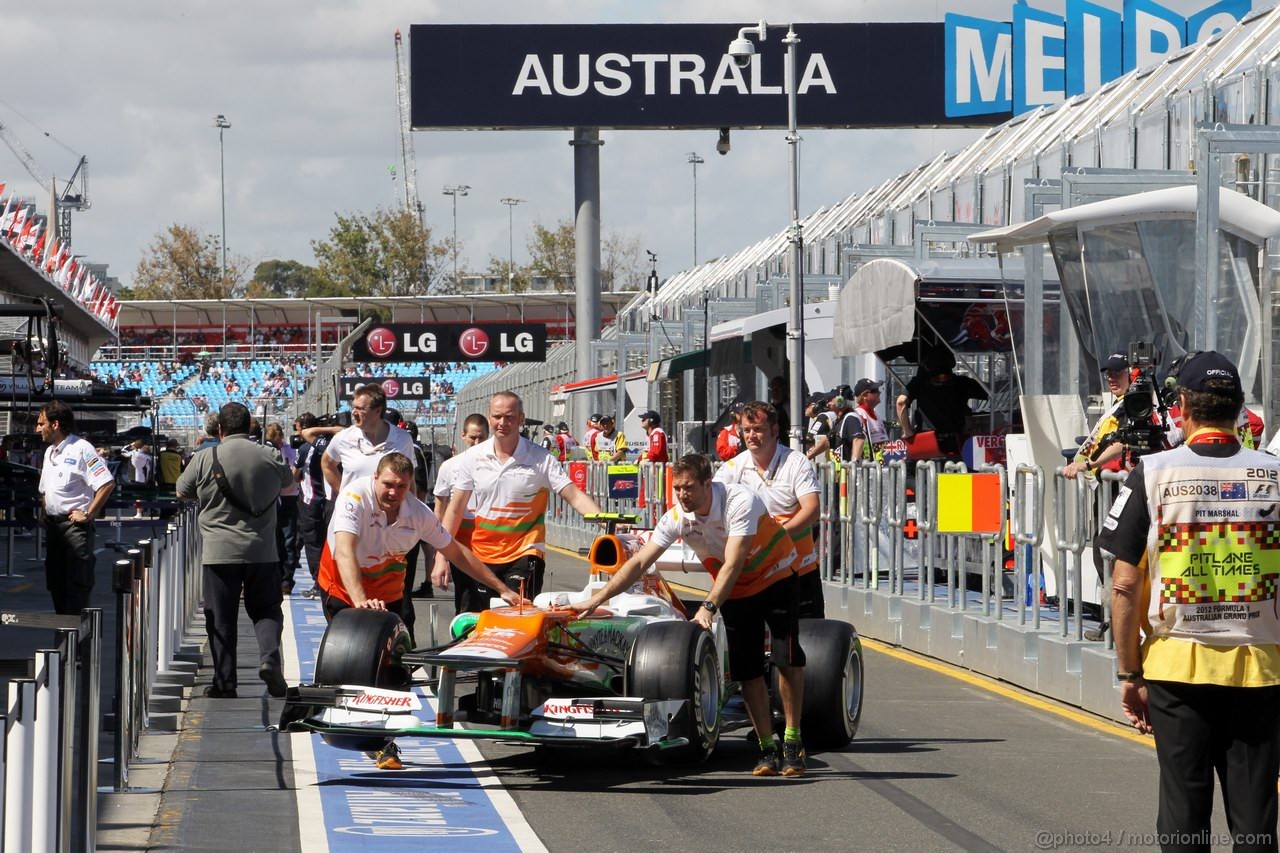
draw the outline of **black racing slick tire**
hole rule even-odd
[[[799,623],[799,644],[806,658],[801,730],[806,746],[816,749],[839,749],[845,747],[856,735],[862,711],[864,676],[861,641],[854,627],[846,622],[822,619],[801,619]]]
[[[645,627],[633,645],[626,668],[625,695],[650,700],[686,700],[685,712],[675,717],[669,735],[689,739],[687,745],[651,751],[649,756],[660,763],[691,763],[704,761],[716,747],[720,732],[721,682],[713,636],[690,622],[657,622]]]
[[[346,608],[335,614],[322,639],[318,654],[314,680],[318,685],[334,686],[344,684],[402,690],[410,689],[410,671],[400,663],[402,655],[413,649],[410,635],[400,618],[392,612],[350,608]]]

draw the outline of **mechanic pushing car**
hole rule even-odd
[[[489,399],[488,416],[492,436],[462,453],[453,472],[452,491],[442,522],[447,531],[456,533],[469,506],[475,511],[475,526],[470,546],[476,555],[505,580],[515,579],[526,584],[525,594],[532,598],[542,590],[545,567],[545,516],[552,490],[582,515],[600,514],[600,506],[571,482],[564,469],[548,451],[520,435],[525,419],[521,398],[512,391],[499,391]],[[482,601],[492,588],[481,587],[478,592]]]
[[[753,776],[800,776],[807,770],[800,732],[805,657],[797,641],[795,548],[785,529],[771,516],[763,502],[747,486],[714,482],[710,461],[700,454],[687,454],[671,467],[673,489],[679,505],[664,513],[648,542],[620,567],[608,583],[586,601],[569,605],[586,616],[615,595],[631,587],[668,547],[683,539],[715,577],[714,585],[691,621],[710,631],[716,612],[723,614],[728,641],[730,675],[741,683],[741,692],[762,749]],[[773,735],[768,687],[764,679],[765,624],[771,632],[772,659],[779,669],[781,698],[787,723],[781,753]]]
[[[414,482],[414,464],[406,455],[393,451],[380,458],[374,474],[354,480],[337,495],[318,574],[326,619],[346,608],[389,610],[400,616],[405,590],[406,553],[421,539],[435,547],[448,561],[494,591],[509,604],[521,604],[520,595],[510,589],[468,549],[450,536],[427,506],[411,493]],[[401,765],[395,744],[391,740],[374,758],[379,769],[400,769]]]

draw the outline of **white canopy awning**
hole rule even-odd
[[[852,357],[885,349],[911,340],[914,335],[916,288],[920,273],[909,264],[897,259],[879,257],[861,266],[839,292],[833,332],[833,352],[836,357]]]
[[[1197,207],[1197,186],[1190,185],[1150,191],[1092,203],[1046,214],[1032,221],[972,234],[967,239],[975,243],[995,243],[1000,251],[1019,246],[1045,242],[1050,231],[1066,226],[1086,227],[1091,228],[1119,223],[1168,219],[1195,219]],[[1260,244],[1265,238],[1280,237],[1280,213],[1240,193],[1224,188],[1219,188],[1220,228]]]

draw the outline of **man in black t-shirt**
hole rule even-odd
[[[315,581],[318,570],[320,558],[326,534],[325,514],[327,505],[326,488],[321,465],[321,460],[330,440],[330,435],[320,435],[311,443],[305,443],[299,448],[294,477],[299,481],[301,501],[298,518],[299,531],[310,574]],[[303,430],[318,426],[318,420],[314,414],[306,412],[297,419],[298,434]],[[313,583],[312,588],[304,592],[303,596],[309,598],[319,598],[319,588]]]
[[[918,411],[932,428],[938,449],[942,454],[954,456],[961,452],[961,445],[968,433],[967,420],[972,413],[969,400],[988,400],[989,394],[975,378],[954,374],[955,358],[949,349],[940,348],[926,354],[922,360],[918,374],[907,383],[906,394],[897,397],[896,408],[904,440],[911,444],[921,430],[908,414],[911,403],[916,402]]]

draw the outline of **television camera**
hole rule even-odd
[[[1138,457],[1167,449],[1165,439],[1168,425],[1169,389],[1158,385],[1155,375],[1158,356],[1149,342],[1135,341],[1128,345],[1128,363],[1132,372],[1129,386],[1122,399],[1120,408],[1116,415],[1118,428],[1102,437],[1090,455],[1090,459],[1095,461],[1111,444],[1120,443],[1125,447],[1126,462],[1131,463]]]

